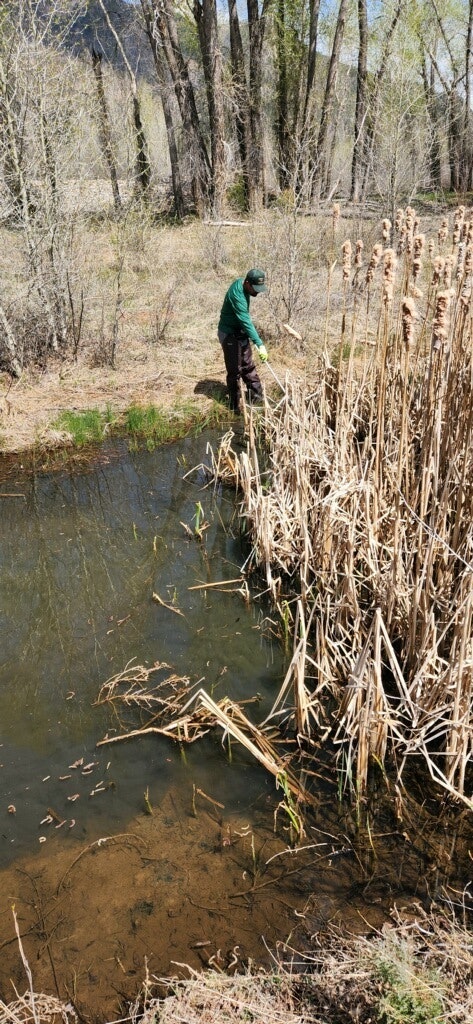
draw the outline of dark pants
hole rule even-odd
[[[246,335],[228,334],[221,341],[227,373],[227,383],[230,406],[234,411],[238,411],[240,397],[239,384],[240,378],[246,387],[248,401],[255,400],[262,397],[262,386],[253,360],[252,347]]]

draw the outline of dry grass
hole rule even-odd
[[[455,1024],[469,1024],[473,1014],[473,990],[472,981],[473,953],[470,932],[450,914],[436,910],[427,915],[420,907],[407,914],[393,911],[392,920],[381,932],[369,937],[353,936],[332,927],[323,946],[303,954],[287,947],[280,950],[281,958],[275,959],[273,973],[252,973],[231,977],[218,973],[192,974],[188,980],[158,979],[169,994],[159,1000],[148,996],[141,1024],[212,1024],[225,1021],[232,1024],[250,1020],[258,1024],[359,1024],[437,1024],[447,1020]]]

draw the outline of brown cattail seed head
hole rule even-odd
[[[434,260],[434,270],[432,282],[436,286],[439,282],[444,270],[445,261],[443,257],[437,256]]]
[[[371,282],[373,278],[374,272],[379,263],[382,254],[383,248],[381,243],[376,243],[373,248],[372,253],[368,267],[366,279],[367,283]]]
[[[397,259],[393,249],[387,249],[384,254],[383,292],[383,301],[385,305],[389,305],[392,301],[393,295],[395,272],[397,263]]]
[[[456,272],[456,277],[457,281],[461,280],[464,271],[465,263],[465,255],[466,245],[465,241],[460,241],[458,245],[458,256]]]
[[[414,299],[412,298],[404,297],[402,304],[402,325],[403,339],[407,348],[412,347],[414,343],[414,320],[416,315],[416,311]]]
[[[435,253],[435,240],[433,239],[429,239],[428,245],[428,249],[429,257],[432,259]]]
[[[356,267],[360,267],[362,262],[362,255],[364,244],[362,240],[358,239],[356,242],[355,260],[354,261]]]
[[[438,231],[438,242],[441,247],[446,241],[448,237],[449,225],[448,218],[444,217],[442,220],[441,225]]]
[[[465,275],[471,275],[473,271],[473,245],[467,245],[465,256],[465,266],[464,264]]]
[[[465,212],[465,208],[462,204],[455,212],[454,222],[453,237],[453,243],[457,245],[461,238],[464,219]]]
[[[448,315],[451,297],[451,291],[446,289],[438,292],[436,298],[435,313],[433,323],[433,346],[434,350],[438,350],[445,341],[448,335]]]
[[[350,240],[346,240],[343,244],[342,249],[342,257],[343,279],[344,281],[348,280],[351,270],[351,266],[352,246]]]
[[[422,233],[415,236],[413,244],[413,278],[415,282],[420,274],[422,263],[422,255],[425,244],[425,237]]]
[[[443,275],[443,282],[446,288],[450,288],[451,287],[453,267],[454,266],[455,258],[453,254],[448,254],[445,259],[445,263]]]
[[[384,218],[383,221],[383,239],[385,243],[389,244],[391,236],[391,227],[392,227],[390,219]]]
[[[403,208],[398,208],[396,212],[395,225],[395,229],[397,233],[399,233],[403,224],[404,220],[404,216],[405,216]]]

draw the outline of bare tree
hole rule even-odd
[[[192,162],[192,188],[196,210],[200,216],[207,211],[210,182],[211,166],[200,122],[194,90],[189,74],[187,63],[180,45],[176,21],[172,3],[168,0],[146,0],[146,4],[149,9],[148,17],[153,19],[153,32],[159,40],[173,84],[180,112],[186,140],[186,147]]]
[[[211,153],[211,204],[214,215],[219,216],[222,211],[226,184],[225,165],[224,129],[223,79],[222,72],[222,59],[218,35],[217,8],[216,0],[194,0],[193,9],[197,26],[206,87],[209,118]]]
[[[351,201],[359,202],[361,192],[365,145],[368,90],[368,17],[367,0],[358,0],[358,31],[359,37],[358,52],[354,139],[351,179]]]
[[[102,0],[97,0],[104,15],[108,27],[114,38],[122,58],[129,77],[132,96],[133,118],[135,149],[135,194],[139,194],[144,198],[146,198],[150,183],[151,173],[147,144],[142,119],[136,76],[131,66],[121,39]]]
[[[155,21],[151,4],[148,0],[140,0],[146,34],[152,51],[159,88],[166,129],[170,161],[175,213],[180,220],[185,214],[185,205],[173,111],[169,95],[169,88],[166,76],[166,65]]]
[[[110,176],[115,211],[118,216],[122,211],[122,205],[118,182],[118,177],[113,147],[109,113],[105,93],[102,70],[102,54],[92,49],[92,66],[96,82],[99,110],[99,116],[100,134],[103,152]]]
[[[331,53],[330,57],[323,100],[321,110],[319,128],[315,150],[314,159],[315,167],[312,185],[312,196],[320,197],[325,174],[325,166],[327,159],[327,146],[328,132],[335,94],[336,82],[341,49],[344,35],[348,4],[348,0],[340,0]]]

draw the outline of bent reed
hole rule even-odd
[[[252,546],[247,566],[264,571],[267,587],[285,622],[291,609],[295,653],[271,717],[280,720],[292,716],[301,745],[312,749],[329,736],[336,745],[345,780],[360,797],[367,788],[370,764],[385,765],[388,751],[396,766],[395,797],[401,802],[406,761],[421,757],[434,782],[472,809],[473,455],[471,441],[473,405],[472,326],[473,221],[462,206],[455,213],[453,231],[444,217],[436,235],[427,242],[413,208],[398,211],[395,224],[383,221],[383,243],[377,243],[363,264],[363,243],[343,244],[341,264],[329,269],[322,351],[311,375],[302,380],[287,376],[284,396],[278,401],[266,400],[262,416],[246,411],[247,449],[237,453],[232,446],[234,433],[227,434],[214,458],[214,474],[240,488],[242,513]],[[340,325],[335,345],[331,340],[334,322]]]

